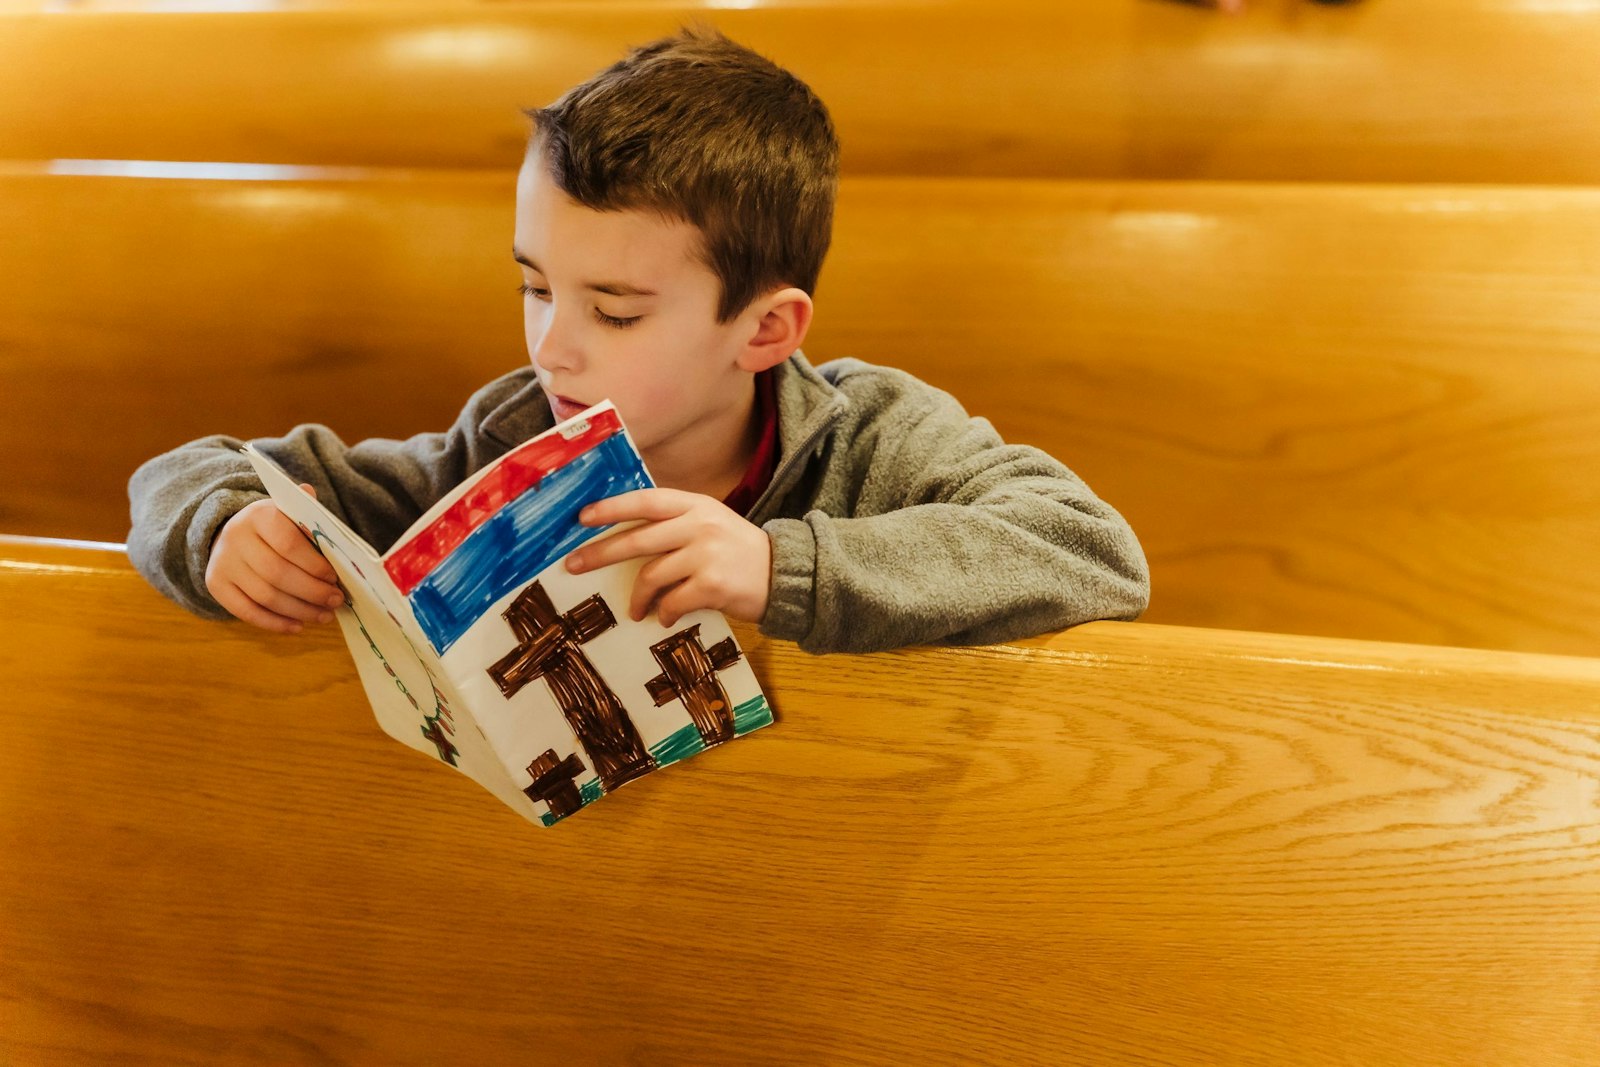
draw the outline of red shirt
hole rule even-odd
[[[760,437],[752,460],[741,481],[724,499],[724,504],[742,516],[746,516],[769,485],[775,473],[778,459],[778,424],[776,367],[756,374],[755,416],[760,422]]]

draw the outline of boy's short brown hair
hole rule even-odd
[[[839,150],[831,119],[819,98],[796,76],[712,29],[693,28],[633,50],[627,57],[569,91],[548,107],[523,111],[534,123],[528,151],[542,150],[554,183],[577,202],[595,210],[650,210],[691,223],[701,231],[703,260],[722,282],[718,322],[728,322],[765,290],[789,284],[813,295],[830,239]]]

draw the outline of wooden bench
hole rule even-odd
[[[0,768],[0,1061],[103,1064],[133,1054],[152,1062],[458,1064],[504,1062],[895,1065],[917,1062],[1587,1066],[1595,1048],[1600,982],[1600,661],[1105,623],[1014,645],[816,659],[742,628],[739,636],[779,715],[776,727],[643,780],[553,829],[533,828],[466,779],[385,738],[371,719],[348,654],[331,628],[293,640],[193,619],[156,597],[115,548],[0,539],[0,660],[11,710]]]
[[[780,4],[617,2],[565,3],[301,3],[271,11],[94,10],[126,4],[76,4],[72,13],[40,14],[40,0],[0,8],[0,152],[11,158],[104,158],[503,168],[516,166],[526,130],[518,108],[541,105],[638,44],[694,19],[708,20],[795,70],[815,87],[836,116],[850,173],[1054,177],[1576,183],[1600,181],[1600,63],[1600,13],[1583,4],[1436,0],[1322,6],[1303,0],[1254,0],[1242,19],[1152,0],[999,0],[981,5],[797,0]]]
[[[808,355],[817,360],[849,355],[902,366],[953,392],[1007,435],[1056,452],[1132,519],[1154,563],[1155,595],[1149,621],[1580,654],[1600,648],[1600,352],[1599,191],[1460,187],[961,181],[846,180]],[[285,171],[281,180],[221,181],[73,176],[15,164],[0,170],[0,274],[9,304],[0,329],[14,418],[0,421],[0,531],[120,541],[127,529],[125,479],[140,460],[206,432],[271,435],[302,421],[325,421],[351,439],[443,428],[477,384],[525,362],[517,273],[508,256],[512,178],[492,171]]]

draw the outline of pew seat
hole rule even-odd
[[[532,827],[465,778],[391,741],[377,729],[334,628],[287,639],[188,617],[143,585],[118,547],[0,538],[0,661],[13,710],[0,760],[0,1061],[8,1063],[406,1064],[551,1063],[747,1064],[1068,1063],[1580,1066],[1593,1062],[1600,984],[1600,661],[1102,622],[1012,645],[814,658],[741,627],[738,635],[778,714],[775,727],[642,780],[552,829]]]
[[[0,7],[0,153],[15,159],[99,158],[402,166],[515,167],[526,131],[519,108],[539,106],[639,44],[695,19],[711,22],[794,70],[817,90],[837,118],[847,172],[864,175],[1546,183],[1600,182],[1600,14],[1592,4],[1441,0],[1322,5],[1303,0],[1252,0],[1244,17],[1224,18],[1187,4],[1149,0],[997,0],[979,5],[878,0],[507,2],[384,3],[292,0],[241,10],[193,10],[195,4],[12,0]]]
[[[847,179],[806,353],[816,362],[846,355],[901,366],[954,393],[1008,436],[1057,453],[1132,520],[1153,562],[1152,622],[1575,654],[1600,649],[1600,324],[1592,312],[1600,298],[1600,191],[1484,187]],[[0,276],[9,306],[0,326],[11,417],[0,422],[0,532],[120,541],[127,529],[125,479],[140,460],[202,434],[272,435],[302,421],[326,422],[351,440],[444,428],[476,385],[525,362],[517,271],[509,257],[512,178],[503,172],[210,168],[203,177],[134,177],[16,164],[0,168]]]

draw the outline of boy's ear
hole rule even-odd
[[[756,373],[782,363],[801,346],[809,327],[813,312],[812,299],[802,290],[791,287],[778,290],[759,298],[751,310],[758,314],[754,331],[740,353],[737,363],[742,370]]]

